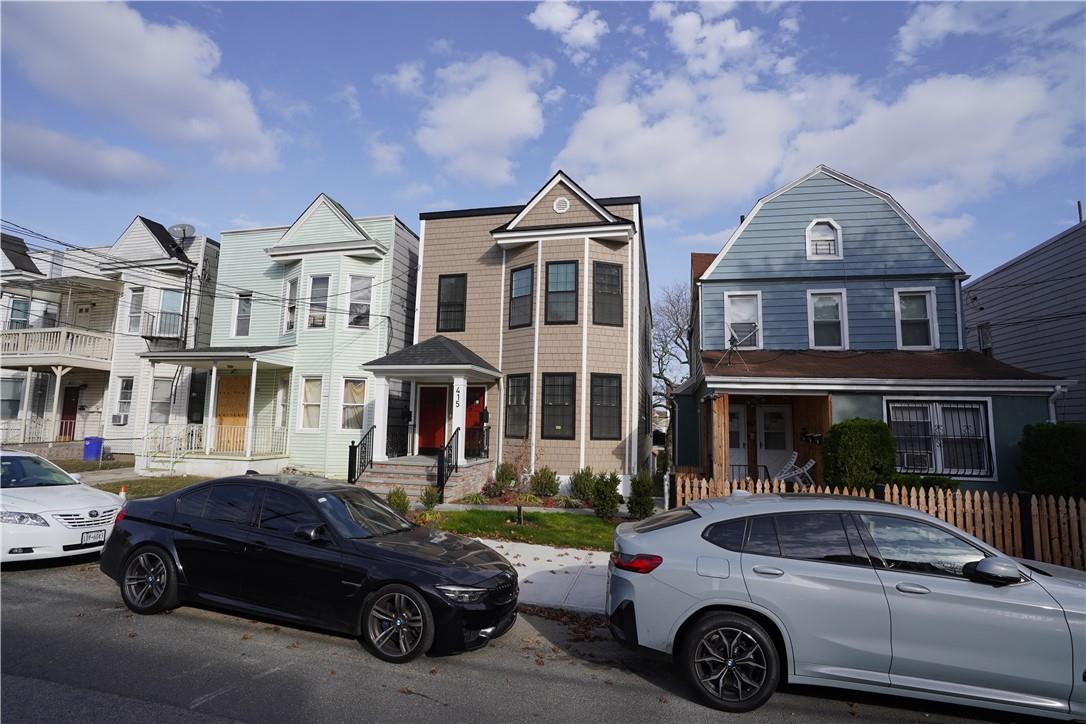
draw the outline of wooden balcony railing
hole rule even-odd
[[[67,356],[109,361],[111,355],[113,334],[106,332],[98,332],[62,327],[45,329],[7,330],[0,332],[0,355],[9,356],[33,356],[50,355]]]

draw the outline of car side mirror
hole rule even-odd
[[[294,535],[299,538],[308,542],[320,542],[326,540],[323,524],[315,526],[299,526],[294,531]]]
[[[970,579],[978,582],[999,585],[1007,585],[1021,582],[1022,576],[1017,565],[1010,559],[999,556],[994,556],[978,560],[967,572]]]

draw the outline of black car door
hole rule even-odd
[[[184,579],[197,595],[209,601],[229,603],[246,600],[246,580],[249,574],[244,541],[252,530],[251,523],[257,491],[257,486],[235,483],[221,483],[197,489],[179,498],[173,521],[177,530],[175,544]]]
[[[292,491],[269,486],[263,489],[257,510],[256,523],[245,543],[252,566],[252,575],[249,584],[257,604],[278,614],[310,623],[337,628],[348,628],[354,607],[349,605],[350,597],[358,592],[358,587],[343,583],[341,552],[321,518],[307,498]],[[322,532],[317,539],[309,539],[304,533],[315,528]]]

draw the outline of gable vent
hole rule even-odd
[[[553,210],[559,214],[563,214],[567,212],[571,206],[568,198],[562,196],[555,199],[553,203]]]

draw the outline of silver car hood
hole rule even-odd
[[[1035,582],[1042,586],[1067,612],[1086,616],[1086,572],[1053,564],[1023,559],[1016,559],[1030,570]]]

